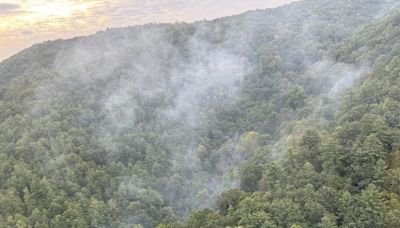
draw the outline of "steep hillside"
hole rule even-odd
[[[396,210],[387,209],[392,204],[395,209],[398,192],[386,186],[395,186],[397,161],[396,156],[396,85],[389,76],[385,79],[376,75],[396,75],[395,51],[397,46],[398,16],[384,16],[397,9],[398,0],[309,0],[274,9],[253,11],[237,16],[188,24],[154,24],[102,31],[92,36],[48,42],[36,45],[0,63],[0,227],[128,227],[135,225],[154,228],[158,223],[174,224],[194,210],[218,206],[219,212],[207,211],[194,212],[183,226],[194,227],[244,226],[249,227],[286,227],[297,224],[307,227],[322,224],[357,226],[382,225],[362,222],[371,214],[350,214],[345,210],[362,210],[362,206],[351,204],[340,208],[336,202],[322,202],[338,196],[345,204],[350,199],[362,205],[369,203],[361,197],[375,197],[387,211],[373,215],[383,224],[396,225]],[[353,96],[339,100],[354,83]]]
[[[242,180],[253,179],[252,173],[260,173],[256,188],[251,191],[231,190],[224,192],[217,200],[218,212],[207,210],[194,212],[184,224],[162,225],[158,227],[311,227],[400,227],[400,152],[399,148],[400,132],[400,79],[399,36],[400,26],[398,22],[400,14],[396,13],[370,25],[341,46],[338,56],[339,60],[370,66],[369,70],[355,81],[353,87],[343,94],[336,116],[328,124],[310,128],[299,134],[292,134],[285,147],[284,154],[280,159],[267,161],[264,165],[252,169]],[[320,113],[319,119],[325,117]]]

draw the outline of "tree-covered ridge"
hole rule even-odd
[[[396,129],[385,118],[396,124],[396,103],[388,102],[379,113],[364,103],[364,95],[380,106],[379,98],[387,97],[385,84],[365,86],[366,91],[360,91],[374,76],[362,67],[364,60],[357,62],[345,51],[356,42],[368,51],[373,50],[360,37],[369,31],[378,31],[376,37],[386,34],[389,42],[381,41],[386,45],[391,44],[394,30],[389,28],[384,34],[374,24],[362,31],[363,27],[383,15],[398,2],[393,0],[375,1],[315,1],[301,2],[277,9],[249,12],[242,15],[207,22],[149,25],[103,31],[93,36],[43,43],[26,50],[0,64],[0,227],[128,227],[134,225],[154,228],[158,223],[174,224],[193,210],[218,205],[219,213],[207,210],[193,213],[183,226],[196,227],[242,226],[249,227],[315,226],[319,223],[354,226],[354,219],[359,219],[365,203],[363,198],[377,193],[382,201],[378,206],[383,208],[373,221],[396,225],[396,196],[386,196],[392,191],[382,177],[389,178],[387,166],[396,167],[396,159],[389,159],[385,155],[395,156]],[[354,89],[355,96],[348,97],[336,117],[337,96],[352,84],[346,82],[354,77],[361,79],[362,86]],[[339,212],[335,197],[342,197],[348,207]],[[384,69],[394,55],[388,55],[380,65]],[[392,81],[386,81],[393,88],[397,87]],[[223,190],[236,189],[224,193],[216,200]],[[343,45],[355,33],[355,38]],[[307,127],[317,129],[304,132]]]
[[[367,27],[340,48],[340,58],[360,64],[371,64],[371,70],[356,82],[356,85],[345,94],[336,116],[327,127],[323,126],[307,130],[301,134],[291,136],[285,148],[284,154],[279,160],[267,162],[249,174],[260,173],[256,187],[247,192],[246,189],[225,191],[217,200],[218,212],[207,210],[194,212],[184,224],[171,226],[194,227],[400,227],[400,203],[400,154],[399,150],[400,92],[400,61],[397,48],[399,43],[397,34],[399,28],[396,22],[400,14],[394,14],[384,20]],[[243,176],[242,181],[252,177]],[[374,45],[368,45],[380,43],[379,48]],[[167,224],[159,227],[169,227]],[[345,55],[351,53],[350,57]]]

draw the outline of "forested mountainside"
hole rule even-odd
[[[282,155],[279,159],[263,161],[260,166],[259,160],[252,160],[243,171],[242,181],[251,180],[246,186],[257,183],[251,190],[244,188],[226,191],[217,198],[217,211],[203,210],[192,213],[184,224],[163,225],[158,227],[371,227],[400,227],[400,221],[400,129],[400,14],[397,13],[366,27],[363,31],[359,32],[341,46],[337,54],[337,60],[358,66],[369,65],[369,70],[355,81],[353,87],[341,96],[338,110],[332,119],[325,118],[326,114],[324,109],[311,119],[320,118],[328,120],[328,124],[322,124],[312,128],[303,127],[298,134],[292,134],[287,141]]]
[[[400,227],[400,156],[399,152],[400,72],[400,14],[397,0],[306,0],[275,9],[252,11],[241,15],[197,23],[155,24],[102,31],[92,36],[48,42],[36,45],[0,63],[0,227],[312,227]]]

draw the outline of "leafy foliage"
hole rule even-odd
[[[93,36],[48,42],[34,46],[0,63],[0,226],[11,227],[289,227],[400,227],[400,183],[399,114],[400,100],[398,14],[375,21],[377,14],[383,15],[396,4],[395,0],[356,0],[350,1],[310,0],[271,10],[253,11],[237,16],[206,22],[148,25],[102,31]],[[349,75],[355,80],[345,87]],[[369,64],[368,70],[358,70]]]

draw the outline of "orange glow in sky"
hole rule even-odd
[[[236,14],[249,10],[275,7],[297,0],[0,0],[0,61],[35,43],[54,39],[71,37],[90,34],[108,27],[121,27],[152,22],[168,22],[185,21],[189,22],[197,20],[210,19]]]

